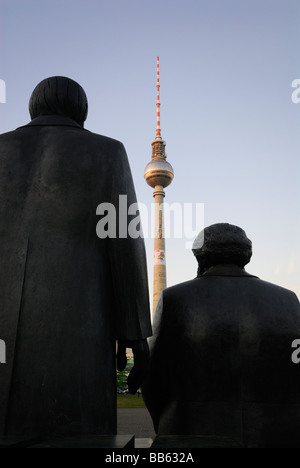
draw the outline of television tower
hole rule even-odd
[[[157,57],[157,100],[156,105],[157,109],[156,130],[156,135],[155,140],[151,143],[152,147],[152,156],[151,160],[146,167],[144,173],[145,180],[154,190],[153,195],[155,202],[155,218],[154,237],[153,288],[153,303],[152,318],[154,318],[157,303],[162,290],[167,287],[166,272],[165,240],[164,233],[164,215],[163,208],[165,193],[164,188],[168,186],[173,181],[174,173],[172,166],[166,160],[165,148],[166,144],[162,139],[161,135],[160,120],[160,91],[159,68],[159,57]]]

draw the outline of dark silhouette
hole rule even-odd
[[[0,434],[36,434],[61,433],[116,434],[116,339],[119,343],[118,358],[119,369],[123,369],[126,363],[125,346],[133,348],[136,364],[129,378],[129,389],[134,393],[141,384],[148,362],[147,338],[151,333],[146,265],[143,239],[96,237],[96,226],[100,218],[96,214],[97,206],[103,202],[111,203],[118,209],[118,195],[127,195],[128,205],[137,201],[125,148],[120,142],[88,131],[83,128],[88,106],[84,90],[74,81],[64,77],[51,77],[41,82],[32,93],[29,106],[32,122],[0,137],[0,338],[6,341],[7,363],[0,366]]]
[[[267,282],[247,273],[244,268],[251,258],[252,246],[244,231],[238,227],[227,224],[215,224],[205,229],[196,240],[193,251],[199,264],[198,275],[196,279],[168,288],[162,292],[157,308],[153,328],[153,336],[150,340],[150,371],[142,387],[145,402],[151,414],[156,432],[162,435],[192,434],[206,436],[227,437],[246,447],[300,447],[300,368],[291,360],[293,339],[300,337],[300,312],[299,301],[293,292]],[[201,237],[204,242],[201,247]]]

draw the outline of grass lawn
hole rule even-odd
[[[145,404],[143,398],[141,394],[134,394],[136,395],[128,394],[117,394],[117,408],[126,408],[135,407],[133,408],[141,407],[145,407]]]

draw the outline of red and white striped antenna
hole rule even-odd
[[[159,57],[157,57],[157,101],[156,105],[157,109],[157,115],[156,134],[156,138],[161,139],[160,119],[160,90],[159,71]]]

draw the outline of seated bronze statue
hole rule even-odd
[[[153,336],[150,340],[150,371],[142,387],[143,395],[154,424],[155,431],[162,435],[190,434],[207,436],[226,437],[244,447],[300,447],[300,366],[291,361],[293,339],[300,338],[300,308],[298,298],[293,292],[260,279],[246,272],[244,267],[250,260],[252,253],[252,243],[241,228],[228,224],[214,224],[201,232],[195,242],[193,250],[199,265],[197,278],[166,289],[162,292],[156,311],[153,327]]]

